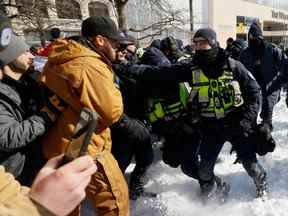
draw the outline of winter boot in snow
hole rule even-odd
[[[268,187],[266,173],[261,174],[263,175],[258,176],[258,177],[253,179],[256,187],[256,198],[263,198],[267,196],[268,192]]]
[[[129,187],[129,195],[131,200],[137,200],[140,196],[149,197],[157,197],[157,194],[152,192],[146,192],[144,188],[145,185],[148,181],[148,179],[146,175],[147,168],[139,168],[136,166],[131,175]]]
[[[221,202],[225,202],[227,198],[230,191],[230,185],[227,183],[221,180],[223,179],[219,178],[221,177],[215,176],[215,181],[217,185],[217,199]]]
[[[266,196],[268,192],[267,175],[263,167],[257,162],[252,162],[248,160],[249,161],[243,161],[242,163],[244,167],[249,175],[253,180],[256,187],[256,197],[259,198],[264,197]]]
[[[204,202],[211,201],[209,200],[214,200],[222,202],[226,202],[225,201],[228,196],[230,189],[230,185],[227,183],[223,181],[217,176],[215,176],[215,179],[211,182],[202,183],[200,187],[201,187],[201,195]]]

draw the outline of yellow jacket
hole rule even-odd
[[[49,55],[48,61],[42,74],[41,81],[51,90],[61,98],[69,105],[57,119],[56,124],[49,130],[47,135],[43,138],[44,149],[44,153],[47,158],[55,156],[64,151],[71,137],[78,118],[81,107],[87,107],[99,114],[101,119],[100,124],[99,133],[93,135],[91,144],[89,147],[89,151],[92,156],[104,150],[111,151],[111,144],[110,131],[108,127],[119,119],[123,111],[123,107],[121,94],[114,84],[114,77],[110,63],[103,57],[87,48],[72,40],[59,40],[55,42]]]
[[[100,116],[99,128],[93,135],[90,143],[88,149],[89,154],[93,156],[97,155],[97,163],[98,171],[92,176],[92,180],[87,188],[87,195],[91,200],[99,215],[124,216],[129,216],[129,198],[127,185],[124,177],[116,161],[111,153],[111,139],[109,126],[118,120],[121,116],[123,112],[123,107],[121,94],[114,84],[114,75],[110,63],[104,57],[72,40],[57,40],[53,45],[43,72],[41,79],[45,86],[47,87],[65,102],[66,106],[61,111],[55,122],[44,137],[42,142],[45,156],[50,158],[64,152],[66,147],[70,140],[79,117],[79,114],[82,107],[86,107],[97,112]]]
[[[52,216],[53,214],[49,212],[44,208],[31,200],[29,197],[29,188],[25,187],[21,187],[21,185],[14,178],[11,174],[5,172],[4,167],[0,165],[0,215],[19,216]]]

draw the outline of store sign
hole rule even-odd
[[[271,13],[272,11],[272,18],[277,19],[288,20],[288,14],[282,13],[284,12],[276,11],[272,10]]]

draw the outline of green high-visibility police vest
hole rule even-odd
[[[158,120],[166,118],[164,117],[173,118],[177,118],[182,111],[186,105],[188,97],[189,97],[189,93],[191,89],[188,83],[180,83],[179,86],[179,95],[178,100],[176,103],[175,101],[171,102],[164,99],[150,99],[149,103],[150,103],[149,107],[150,107],[148,112],[147,115],[149,122],[152,123],[156,122]]]
[[[222,75],[217,79],[210,79],[204,74],[202,70],[198,68],[192,71],[192,92],[197,91],[198,95],[198,104],[200,109],[199,111],[201,116],[206,117],[213,117],[219,119],[225,117],[228,113],[232,111],[237,107],[241,106],[244,101],[241,94],[239,83],[233,79],[233,73],[230,71],[224,71]]]

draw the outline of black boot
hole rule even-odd
[[[258,177],[253,179],[256,187],[256,198],[263,198],[267,196],[268,192],[268,187],[266,173],[262,173],[264,174],[259,176]]]
[[[217,199],[221,202],[225,202],[227,198],[230,191],[230,186],[227,182],[223,181],[220,177],[216,176],[215,177],[215,181],[217,185]]]
[[[230,189],[230,185],[227,183],[221,180],[221,178],[217,176],[216,175],[213,181],[211,181],[203,183],[200,185],[201,189],[201,195],[204,202],[211,201],[209,200],[214,200],[218,201],[223,202],[227,199]]]
[[[129,187],[129,195],[131,200],[137,200],[140,196],[151,197],[156,197],[157,195],[156,193],[150,192],[146,192],[144,188],[145,185],[148,181],[148,179],[146,175],[146,172],[148,168],[137,168],[137,166],[136,166],[131,175]]]
[[[257,162],[254,162],[246,161],[242,163],[244,167],[249,175],[253,180],[256,187],[256,198],[259,198],[267,196],[268,191],[267,176],[267,175],[263,167]]]

